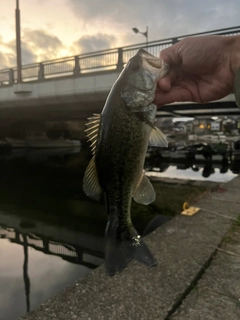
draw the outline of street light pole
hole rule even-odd
[[[21,39],[20,22],[20,15],[19,4],[19,0],[16,0],[15,20],[16,26],[16,47],[17,65],[17,81],[18,83],[22,82],[22,77],[21,54]]]
[[[146,37],[146,48],[148,48],[148,26],[146,26],[146,33],[145,31]]]
[[[146,38],[146,48],[148,48],[148,27],[147,25],[146,30],[145,32],[141,32],[135,27],[131,29],[136,33],[139,33],[145,36]]]

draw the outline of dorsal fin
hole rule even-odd
[[[156,197],[156,195],[153,187],[151,183],[144,173],[143,172],[141,180],[138,185],[133,195],[133,199],[137,202],[142,204],[147,205],[154,201]]]
[[[89,164],[84,174],[83,183],[83,189],[86,195],[92,198],[92,199],[99,200],[102,192],[102,189],[99,183],[98,178],[97,171],[95,163],[95,157],[93,157],[89,163]]]
[[[165,135],[155,126],[152,130],[151,133],[149,141],[149,145],[151,146],[166,147],[168,146],[168,142]]]
[[[91,143],[90,147],[93,155],[95,154],[96,145],[99,132],[100,123],[101,115],[99,114],[93,114],[93,116],[87,119],[90,121],[85,125],[88,127],[85,131],[88,139]]]

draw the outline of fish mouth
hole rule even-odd
[[[140,49],[138,52],[139,56],[141,57],[143,68],[151,73],[151,74],[158,75],[158,77],[163,77],[167,74],[169,70],[169,66],[165,63],[164,63],[162,59],[159,58],[154,56],[145,50],[144,49]]]
[[[158,68],[162,68],[163,64],[163,61],[161,59],[154,56],[145,50],[144,49],[140,49],[138,53],[144,61],[145,59],[146,61],[151,67]]]

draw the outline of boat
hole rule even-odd
[[[8,138],[7,136],[6,140],[11,146],[13,148],[62,148],[77,147],[81,146],[81,141],[77,140],[66,139],[62,137],[60,137],[57,139],[49,139],[46,134],[45,132],[29,132],[25,139],[24,140],[18,139]]]
[[[202,141],[204,141],[208,143],[218,143],[222,142],[222,143],[226,142],[227,136],[220,132],[220,133],[215,134],[203,135],[199,135],[198,139]]]
[[[25,140],[17,139],[6,137],[5,139],[8,144],[13,148],[26,148],[27,146],[26,142]]]

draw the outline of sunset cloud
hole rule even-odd
[[[27,64],[53,59],[57,57],[61,57],[60,50],[65,48],[62,43],[56,36],[49,34],[43,30],[33,30],[27,29],[22,32],[21,46],[22,64]],[[16,43],[15,39],[8,42],[4,42],[0,37],[0,47],[2,48],[0,52],[0,69],[16,66]]]
[[[63,49],[64,47],[60,39],[57,37],[53,35],[48,33],[44,30],[32,30],[28,29],[24,31],[23,37],[23,41],[29,50],[29,51],[33,53],[37,56],[39,61],[44,60],[49,60],[58,57],[58,54],[59,50]]]
[[[111,35],[98,33],[95,35],[86,35],[82,37],[75,42],[74,44],[75,50],[80,53],[84,53],[96,51],[110,48],[115,47],[117,42],[117,38],[113,35]]]

